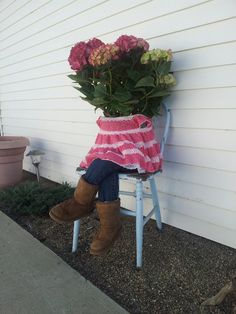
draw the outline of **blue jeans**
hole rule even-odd
[[[85,175],[82,176],[89,184],[98,185],[99,187],[98,196],[98,200],[103,202],[106,201],[113,201],[118,199],[119,193],[119,172],[128,172],[130,171],[119,165],[107,160],[95,159],[88,168]]]

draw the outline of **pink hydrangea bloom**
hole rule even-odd
[[[77,71],[81,71],[83,67],[87,64],[86,55],[86,51],[87,47],[86,43],[81,41],[82,42],[77,43],[74,47],[71,48],[70,54],[68,60],[70,65],[73,70]]]
[[[102,45],[104,45],[104,43],[100,40],[96,38],[92,38],[94,39],[90,39],[87,43],[87,49],[86,54],[87,52],[87,56],[88,58],[92,50],[97,48]]]
[[[69,63],[70,64],[72,69],[76,71],[81,71],[84,67],[84,66],[88,64],[88,58],[92,50],[95,49],[104,44],[101,40],[94,38],[90,40],[87,43],[82,41],[78,43],[71,49],[70,54],[68,59]]]
[[[149,46],[148,42],[141,38],[138,38],[137,45],[137,47],[143,48],[145,50],[143,51],[148,51],[149,47]]]
[[[89,57],[89,63],[94,66],[97,66],[105,64],[109,61],[118,59],[119,57],[118,52],[119,54],[119,47],[113,44],[105,44],[93,50],[92,51]]]
[[[140,38],[136,38],[135,36],[131,35],[122,35],[116,40],[115,44],[119,47],[121,51],[125,52],[129,52],[132,49],[139,47],[144,49],[144,51],[147,51],[149,47],[149,45],[144,39]]]

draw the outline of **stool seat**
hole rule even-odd
[[[162,172],[162,170],[159,170],[153,173],[141,173],[141,174],[137,172],[134,172],[120,173],[119,176],[120,179],[124,179],[128,178],[130,180],[134,179],[134,180],[138,179],[139,180],[146,181],[151,177],[156,175],[157,174]]]
[[[122,179],[139,179],[143,181],[146,181],[152,176],[162,172],[162,169],[161,169],[157,171],[152,173],[144,172],[146,173],[138,173],[138,171],[126,172],[119,173],[119,178]],[[77,167],[75,171],[81,175],[82,175],[86,173],[86,169],[85,168]]]

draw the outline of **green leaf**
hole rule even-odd
[[[109,103],[109,101],[101,97],[96,97],[98,98],[94,98],[94,99],[89,101],[92,105],[97,106],[99,107],[100,105]]]
[[[125,72],[127,72],[128,77],[132,80],[136,82],[136,81],[140,79],[141,75],[139,71],[137,71],[129,69]]]
[[[136,87],[148,86],[155,87],[154,80],[155,79],[151,76],[148,76],[141,78],[137,83],[135,86]]]
[[[160,91],[155,91],[149,95],[148,94],[148,98],[159,97],[166,96],[170,95],[170,92],[169,91],[161,90],[163,91],[158,90]]]
[[[77,75],[71,75],[73,74],[67,76],[69,77],[69,78],[75,81],[77,81]]]
[[[154,116],[156,116],[160,114],[160,110],[161,106],[159,105],[155,106],[153,106],[151,107],[151,111]]]
[[[166,61],[162,63],[158,65],[158,66],[157,70],[160,75],[165,75],[169,73],[170,71],[171,65],[171,61]]]
[[[136,88],[130,91],[133,93],[136,92],[136,93],[139,92],[143,94],[146,94],[146,90],[145,87],[138,87],[140,88]]]
[[[95,98],[99,97],[97,98],[103,97],[108,95],[107,91],[106,86],[99,84],[95,86],[94,89],[94,96]]]
[[[134,100],[130,100],[126,102],[123,102],[123,105],[136,104],[140,103],[139,102],[139,100],[137,99],[132,99]]]
[[[81,87],[72,86],[75,88],[75,89],[81,92]]]
[[[92,94],[90,90],[83,87],[78,87],[74,86],[74,88],[86,96],[91,95]]]
[[[123,88],[117,88],[117,89],[113,95],[113,98],[118,101],[121,102],[125,102],[129,100],[132,96],[132,94],[128,91]]]
[[[118,111],[123,115],[121,116],[129,115],[132,110],[132,106],[128,105],[124,105],[119,103],[120,104],[116,104],[114,107],[114,111]]]

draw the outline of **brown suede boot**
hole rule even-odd
[[[74,193],[74,197],[59,204],[52,208],[49,213],[50,217],[58,223],[71,222],[86,216],[90,214],[94,210],[95,206],[95,197],[98,190],[98,186],[89,184],[81,177],[78,183]]]
[[[112,245],[114,241],[118,238],[121,232],[122,227],[120,217],[120,199],[110,202],[103,202],[97,201],[96,206],[100,221],[100,229],[94,238],[92,243],[90,247],[90,253],[94,255],[101,255],[105,253]]]

